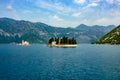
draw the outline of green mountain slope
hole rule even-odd
[[[101,44],[120,44],[120,25],[114,29],[104,36],[94,43]]]

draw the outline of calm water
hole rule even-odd
[[[97,45],[83,44],[77,46],[79,47],[75,48],[53,48],[47,47],[44,45],[37,44],[29,46],[24,47],[11,44],[0,44],[0,80],[120,80],[120,46],[110,45]]]

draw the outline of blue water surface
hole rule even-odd
[[[101,45],[81,44],[79,45],[75,48],[65,48],[47,47],[46,45],[40,44],[35,44],[28,46],[18,46],[14,44],[0,44],[0,80],[120,80],[120,46],[118,45]]]

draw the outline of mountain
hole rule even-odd
[[[94,43],[99,44],[120,44],[120,24],[119,26],[115,28],[104,36]]]
[[[9,18],[0,18],[0,43],[11,43],[13,42],[18,43],[22,41],[22,40],[26,40],[30,42],[31,43],[47,43],[50,38],[53,37],[61,37],[66,36],[71,38],[74,37],[77,41],[79,43],[90,43],[95,41],[105,34],[106,30],[99,30],[101,29],[99,26],[100,29],[97,29],[97,27],[93,26],[94,27],[93,29],[90,25],[90,27],[86,25],[82,24],[82,28],[79,26],[75,28],[63,28],[51,26],[40,22],[33,22],[35,23],[28,21],[20,20],[16,20]],[[111,30],[111,27],[104,27],[108,29],[107,31]]]
[[[48,41],[46,41],[49,36],[52,36],[52,35],[51,33],[55,30],[53,29],[56,29],[51,26],[49,26],[43,23],[33,23],[28,21],[20,20],[21,21],[11,19],[9,18],[0,18],[0,43],[7,43],[16,42],[18,43],[22,41],[22,40],[26,40],[30,42],[31,43],[44,43]],[[49,32],[49,35],[48,34]]]
[[[81,24],[75,28],[81,31],[93,30],[97,30],[105,32],[105,33],[108,32],[114,28],[115,28],[115,25],[102,26],[98,25],[90,26],[88,26],[84,24]]]
[[[85,31],[90,29],[90,26],[88,26],[84,24],[81,24],[75,28],[81,31]]]

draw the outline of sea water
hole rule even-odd
[[[39,44],[35,44],[28,46],[18,46],[14,44],[0,44],[0,80],[120,80],[120,46],[118,45],[98,45],[84,44],[80,44],[75,48],[64,48],[50,47],[45,46],[47,45]]]

